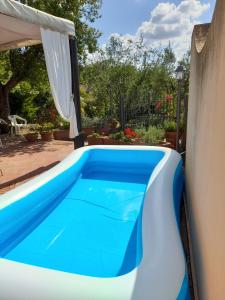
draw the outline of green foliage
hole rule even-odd
[[[126,93],[130,89],[130,85],[133,81],[136,71],[135,67],[130,65],[111,65],[109,61],[100,61],[87,66],[82,70],[81,77],[81,81],[88,90],[91,95],[92,101],[91,99],[92,110],[90,113],[90,105],[88,110],[84,108],[84,113],[90,117],[95,116],[103,117],[107,115],[108,111],[115,111],[118,107],[121,95]],[[85,101],[90,103],[89,98]],[[81,101],[84,102],[84,100]]]
[[[23,134],[36,133],[38,133],[40,129],[40,125],[38,124],[32,124],[27,126],[25,126],[27,127],[22,129]]]
[[[39,131],[42,132],[49,132],[53,130],[54,128],[54,124],[50,122],[45,122],[47,123],[40,124],[39,127]]]
[[[141,138],[143,138],[145,136],[147,129],[146,129],[142,127],[143,128],[136,128],[135,131],[136,132],[138,137]]]
[[[15,87],[18,88],[18,84],[25,82],[30,85],[30,90],[31,94],[24,97],[24,92],[13,91],[10,95],[10,103],[13,108],[12,110],[16,110],[18,114],[22,115],[30,120],[33,120],[38,111],[37,105],[33,102],[35,96],[34,93],[38,90],[41,96],[45,95],[46,93],[50,94],[43,50],[42,45],[35,45],[37,46],[28,47],[2,52],[0,54],[0,88],[3,87],[7,93],[11,92]],[[79,61],[84,62],[89,51],[91,53],[97,50],[97,40],[101,33],[90,25],[99,17],[99,11],[101,4],[101,0],[58,0],[60,1],[50,0],[46,1],[42,0],[21,0],[20,2],[56,16],[68,19],[75,23]],[[5,105],[1,104],[6,100],[0,99],[0,107],[3,106],[5,111],[0,111],[5,116],[8,111]],[[23,106],[18,102],[25,103]]]
[[[137,129],[136,132],[143,142],[144,141],[146,144],[155,145],[157,144],[164,139],[165,135],[165,133],[163,129],[152,126],[150,126],[147,130],[143,129]]]
[[[177,127],[176,124],[176,122],[175,121],[171,121],[168,120],[164,121],[164,129],[169,132],[175,132]]]
[[[108,136],[112,139],[119,140],[123,140],[124,136],[124,132],[122,131],[118,131],[120,132],[113,133]]]
[[[121,98],[126,99],[125,109],[138,110],[141,105],[145,105],[151,98],[151,105],[155,105],[158,100],[165,99],[166,95],[171,95],[174,100],[176,97],[177,83],[174,74],[176,67],[175,63],[176,59],[170,45],[164,49],[151,49],[147,52],[140,39],[136,42],[129,40],[125,46],[121,41],[119,36],[114,36],[110,39],[105,48],[96,54],[96,58],[86,64],[82,65],[81,76],[82,85],[88,94],[83,94],[82,102],[86,103],[90,103],[88,97],[91,98],[91,104],[94,109],[90,112],[86,107],[81,113],[90,117],[94,115],[101,118],[114,117],[118,118]],[[174,105],[174,101],[170,102],[170,110],[167,110],[170,115],[174,116],[175,112]]]
[[[92,128],[94,127],[98,127],[98,126],[101,122],[101,121],[98,117],[94,117],[92,118],[84,115],[83,117],[82,115],[82,126],[83,128],[92,127]]]
[[[28,129],[30,133],[37,133],[39,130],[39,125],[37,124],[33,124],[29,126]]]
[[[179,64],[183,67],[184,73],[183,86],[185,96],[186,95],[188,95],[189,89],[189,83],[190,67],[190,52],[189,50],[179,62]]]
[[[100,32],[91,26],[100,16],[99,11],[103,0],[48,0],[23,0],[19,2],[21,2],[35,8],[59,17],[71,20],[75,25],[77,41],[78,41],[78,52],[81,60],[85,59],[87,50],[91,53],[97,50],[97,40],[100,35]]]
[[[69,129],[70,127],[70,123],[62,118],[63,117],[58,116],[56,119],[55,124],[54,124],[56,129],[60,129],[62,130]]]
[[[17,85],[12,91],[10,94],[9,99],[10,97],[11,114],[16,114],[22,116],[26,119],[27,119],[28,123],[33,123],[36,121],[39,108],[33,101],[40,93],[39,91],[32,87],[30,83],[26,81],[23,81]]]
[[[80,90],[80,94],[81,108],[81,112],[83,116],[88,116],[91,118],[93,118],[96,114],[97,107],[95,105],[95,100],[93,94],[89,89],[85,88],[85,86],[81,85]]]

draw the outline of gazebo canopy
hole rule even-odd
[[[77,137],[77,145],[83,145],[82,135],[80,135],[81,129],[80,104],[79,83],[79,76],[77,60],[76,40],[70,37],[75,35],[74,22],[54,16],[20,3],[13,0],[0,0],[0,51],[16,48],[20,48],[37,44],[42,43],[44,51],[49,80],[54,101],[57,109],[62,118],[70,122],[70,137],[75,139],[75,145]]]
[[[40,29],[41,27],[65,34],[74,36],[75,32],[74,23],[68,20],[56,17],[46,13],[22,4],[13,0],[0,0],[0,51],[27,46],[38,44],[42,42],[41,33]]]

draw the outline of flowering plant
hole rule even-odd
[[[156,103],[156,109],[159,110],[162,108],[162,104],[160,100],[159,99]]]
[[[173,100],[173,96],[171,95],[166,95],[165,98],[166,101],[171,102]]]
[[[126,128],[124,131],[124,135],[128,138],[133,138],[137,137],[137,133],[130,128]]]

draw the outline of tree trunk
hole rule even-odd
[[[8,122],[8,117],[10,114],[9,96],[9,92],[5,85],[1,85],[0,83],[0,118],[1,118]]]

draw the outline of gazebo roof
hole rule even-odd
[[[45,28],[70,35],[75,35],[75,30],[73,22],[65,19],[59,18],[22,4],[13,0],[0,0],[0,51],[27,46],[41,43],[41,36],[40,29],[41,27]]]

